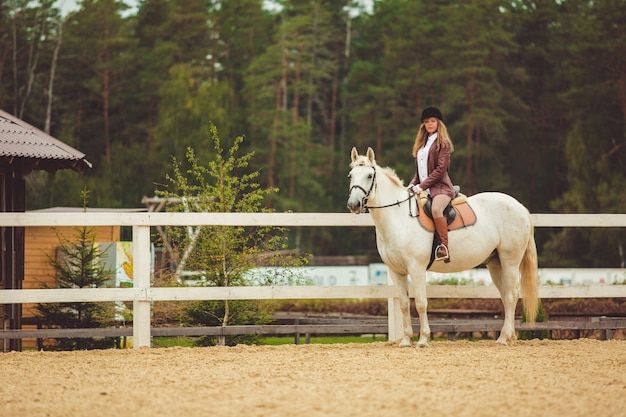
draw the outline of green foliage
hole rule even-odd
[[[233,92],[227,82],[214,82],[209,79],[209,72],[205,69],[196,65],[188,64],[176,64],[170,68],[169,78],[162,83],[160,90],[160,112],[161,116],[156,127],[154,149],[160,161],[166,161],[174,157],[178,160],[185,160],[185,152],[189,147],[199,152],[198,157],[206,158],[210,156],[212,147],[205,149],[202,145],[206,137],[210,136],[210,123],[214,124],[227,134],[232,134],[232,122],[228,116],[232,111]],[[163,173],[164,167],[160,167]]]
[[[343,313],[384,317],[388,314],[387,310],[388,304],[387,300],[372,299],[368,300],[352,299],[301,299],[297,300],[280,300],[276,301],[274,308],[279,311],[291,312],[314,313]]]
[[[246,172],[252,152],[239,157],[239,147],[244,137],[237,137],[232,146],[225,155],[216,127],[211,123],[208,129],[212,135],[214,158],[205,165],[192,148],[188,148],[186,158],[187,169],[174,158],[173,163],[173,173],[166,178],[172,188],[154,191],[156,194],[165,198],[176,198],[181,204],[171,205],[169,209],[173,211],[192,212],[236,212],[241,213],[272,212],[262,205],[264,198],[278,190],[274,189],[263,189],[254,181],[258,176],[258,171]],[[286,243],[279,233],[285,232],[284,228],[268,227],[218,226],[196,228],[190,235],[188,228],[169,228],[169,234],[172,241],[182,245],[180,253],[189,252],[188,258],[182,260],[187,270],[204,270],[210,285],[228,286],[244,283],[244,272],[257,264],[260,257],[264,254],[286,249]],[[292,258],[281,258],[276,260],[293,260],[298,266],[302,260]]]
[[[219,301],[203,301],[195,304],[186,310],[186,314],[183,318],[182,323],[189,326],[197,325],[206,326],[247,325],[261,325],[271,323],[271,316],[265,304],[257,301],[232,300],[227,303]],[[239,344],[251,344],[258,345],[262,339],[262,335],[231,335],[226,337],[224,344],[229,346],[233,346]],[[195,340],[195,345],[200,346],[213,346],[219,343],[215,336],[205,336]],[[224,323],[225,318],[228,318],[228,323]]]
[[[49,263],[55,268],[57,283],[57,288],[92,288],[105,286],[112,277],[112,271],[105,269],[103,261],[106,257],[106,253],[102,252],[96,243],[96,232],[94,228],[82,227],[75,227],[73,236],[70,240],[57,232],[60,244],[56,258],[49,257]],[[113,324],[115,312],[113,303],[73,302],[75,303],[46,303],[37,305],[38,321],[42,327],[67,329],[92,328],[105,327]],[[115,347],[115,338],[58,338],[51,344],[46,344],[45,348],[52,350],[103,349]],[[84,202],[88,192],[83,191]]]
[[[232,286],[250,284],[249,270],[258,265],[262,258],[277,267],[303,266],[307,259],[297,256],[277,256],[278,252],[287,248],[283,228],[270,227],[220,226],[204,226],[195,228],[184,228],[170,227],[167,232],[168,238],[179,254],[184,254],[179,260],[177,272],[181,274],[183,270],[201,271],[207,286]],[[247,171],[252,152],[239,156],[239,147],[244,137],[237,137],[228,151],[224,152],[216,126],[210,123],[209,128],[213,140],[214,159],[204,164],[191,147],[187,149],[186,160],[187,168],[173,157],[173,173],[166,177],[172,189],[156,190],[157,195],[180,202],[170,206],[170,210],[187,212],[256,213],[273,211],[263,206],[263,199],[277,189],[263,189],[254,181],[259,173]],[[268,319],[253,301],[225,301],[221,302],[202,302],[187,309],[188,324],[218,325],[262,323]],[[293,276],[289,274],[285,280],[275,273],[271,283],[293,282]],[[217,342],[220,344],[244,342],[244,338],[229,338]],[[254,342],[256,338],[245,338],[246,342]],[[267,278],[261,278],[261,283],[267,282]]]
[[[266,204],[277,209],[310,212],[344,212],[348,151],[353,146],[374,148],[381,164],[393,167],[406,182],[413,174],[414,162],[409,153],[423,106],[440,105],[455,146],[450,175],[468,195],[476,191],[500,190],[515,196],[533,212],[612,213],[623,212],[626,157],[624,81],[626,35],[622,29],[626,11],[624,0],[596,2],[573,0],[538,2],[384,0],[373,2],[371,15],[359,10],[352,0],[279,1],[280,11],[270,10],[262,0],[231,0],[227,1],[147,0],[139,2],[136,13],[117,0],[84,0],[78,10],[62,18],[55,2],[18,0],[0,4],[0,106],[42,129],[51,98],[50,134],[86,153],[94,168],[80,175],[68,171],[28,177],[28,209],[72,204],[83,185],[94,190],[92,203],[104,207],[136,207],[168,170],[171,156],[184,161],[186,148],[192,147],[199,159],[213,158],[213,147],[202,147],[211,120],[228,139],[244,133],[248,139],[242,146],[256,154],[250,162],[260,174],[256,181],[269,189],[279,188],[282,192],[266,195]],[[542,229],[537,236],[542,266],[620,266],[624,264],[622,232],[593,230],[566,232]],[[327,255],[377,252],[370,231],[357,228],[305,228],[292,231],[292,246]],[[60,44],[56,73],[52,79],[52,57]],[[579,245],[569,244],[573,232]]]

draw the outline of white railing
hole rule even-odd
[[[396,301],[399,295],[398,290],[392,286],[356,286],[352,287],[318,286],[232,287],[192,287],[170,288],[150,287],[150,226],[157,226],[348,226],[374,226],[370,215],[356,215],[348,213],[151,213],[0,213],[0,227],[53,226],[132,226],[134,283],[132,288],[0,290],[0,304],[70,302],[133,301],[133,347],[138,348],[150,346],[150,325],[151,303],[155,301],[188,300],[287,299],[385,298],[389,299],[389,339],[395,341],[401,328],[397,321],[400,317]],[[626,214],[532,214],[536,227],[626,227]],[[579,287],[540,287],[540,298],[605,297],[626,297],[626,285],[600,285]],[[500,298],[494,286],[442,286],[430,285],[428,291],[429,298]]]

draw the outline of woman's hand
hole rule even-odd
[[[414,194],[418,194],[422,192],[423,190],[418,186],[420,185],[409,185],[407,188],[407,189],[409,192],[413,192]]]

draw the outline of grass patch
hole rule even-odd
[[[185,347],[193,347],[194,345],[195,338],[189,337],[174,336],[168,337],[165,336],[161,337],[152,337],[152,348],[163,348],[180,346]]]

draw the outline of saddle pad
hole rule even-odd
[[[456,216],[452,222],[448,226],[448,230],[450,231],[475,224],[477,219],[475,213],[465,198],[464,198],[459,201],[453,201],[452,204],[456,212]],[[434,221],[424,213],[423,207],[418,204],[418,221],[423,228],[431,232],[435,231]]]

